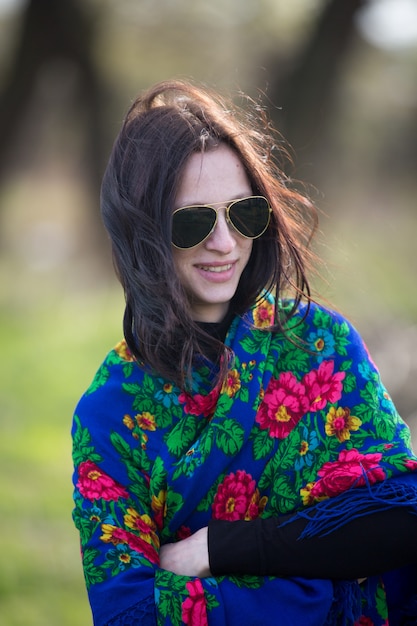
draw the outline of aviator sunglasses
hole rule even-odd
[[[196,205],[178,208],[174,211],[172,217],[172,245],[179,249],[186,249],[193,248],[207,239],[213,231],[217,222],[217,211],[212,205]],[[249,239],[255,239],[261,236],[268,227],[270,220],[271,208],[266,198],[262,196],[253,196],[235,200],[226,207],[226,221],[242,236]]]

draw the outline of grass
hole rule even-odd
[[[106,293],[64,297],[59,301],[43,298],[28,307],[6,307],[1,316],[0,337],[3,349],[3,366],[0,402],[2,421],[2,435],[0,439],[0,501],[2,524],[0,543],[2,562],[0,574],[0,588],[1,622],[10,626],[43,626],[47,625],[86,626],[92,623],[81,570],[77,535],[71,520],[72,505],[70,424],[75,403],[90,381],[105,352],[120,338],[120,293],[111,296]]]

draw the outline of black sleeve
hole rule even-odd
[[[229,522],[221,520],[209,521],[208,542],[210,569],[213,575],[237,574],[272,575],[285,577],[298,576],[309,578],[352,579],[366,577],[417,562],[417,516],[403,507],[397,507],[386,511],[370,513],[363,517],[354,519],[328,535],[299,539],[300,535],[309,521],[301,517],[282,526],[282,521],[289,518],[276,517],[246,521]]]

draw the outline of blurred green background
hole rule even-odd
[[[322,294],[351,318],[367,341],[399,409],[412,428],[417,420],[417,272],[416,249],[417,221],[417,4],[412,0],[134,0],[0,0],[0,329],[3,353],[0,382],[1,438],[0,622],[8,626],[89,626],[91,619],[81,571],[77,536],[71,521],[72,498],[69,430],[74,407],[106,352],[120,339],[123,298],[112,272],[109,248],[99,217],[99,183],[111,145],[128,105],[141,89],[162,78],[183,77],[201,81],[227,94],[241,90],[264,103],[275,123],[294,148],[296,156],[290,175],[311,184],[313,197],[323,214],[317,248],[326,263],[326,281],[317,285]]]

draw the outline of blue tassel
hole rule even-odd
[[[357,581],[334,581],[334,591],[333,602],[329,613],[323,626],[353,626],[355,622],[359,619],[362,613],[361,600],[361,591]]]
[[[407,474],[402,476],[393,478],[371,486],[365,477],[367,487],[352,488],[337,496],[321,502],[315,506],[298,512],[295,516],[283,522],[283,526],[298,518],[308,519],[308,523],[301,535],[300,539],[316,536],[324,536],[338,529],[348,522],[374,512],[379,512],[397,507],[407,507],[412,514],[417,514],[417,474]]]

